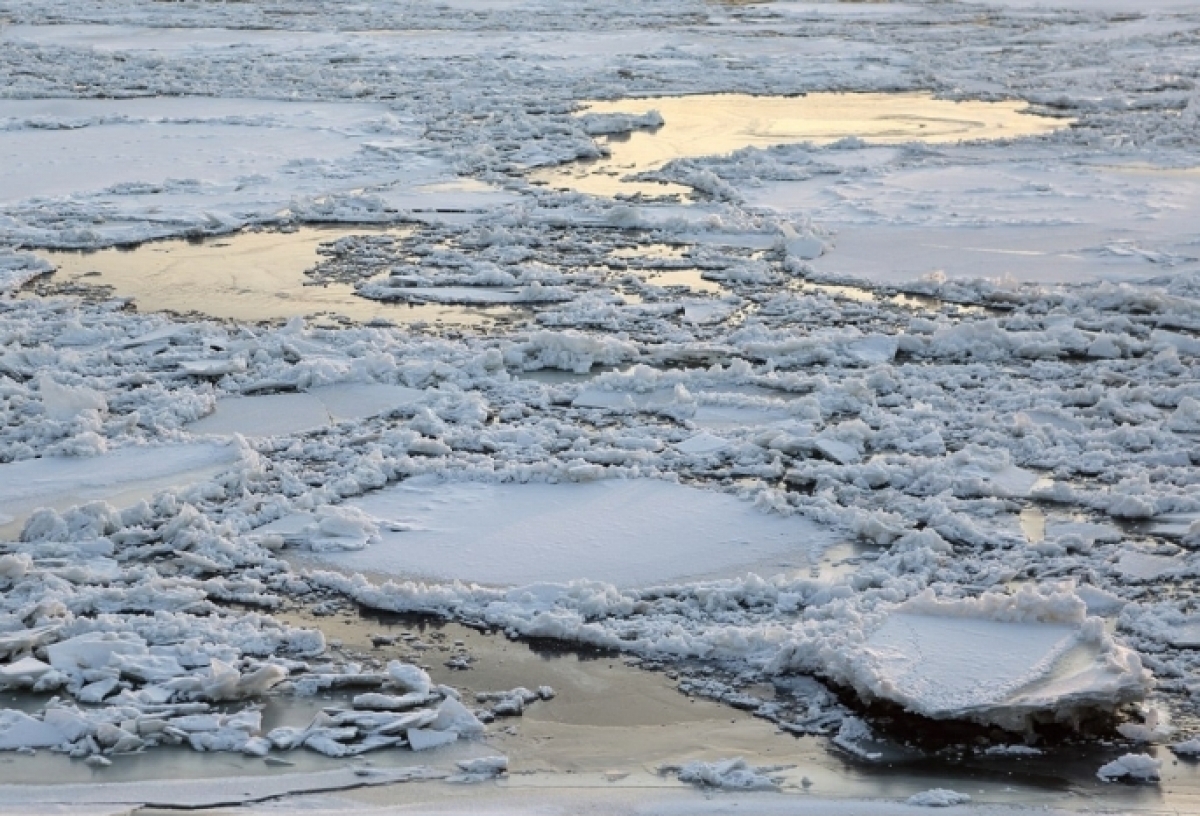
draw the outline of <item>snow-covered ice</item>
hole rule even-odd
[[[369,516],[378,529],[377,540],[353,552],[325,550],[318,556],[341,569],[414,577],[513,585],[541,582],[565,582],[584,577],[625,587],[728,573],[752,567],[782,569],[786,563],[806,568],[837,535],[805,519],[772,515],[734,496],[654,479],[590,480],[587,465],[579,466],[582,482],[551,484],[497,484],[420,478],[347,503]]]

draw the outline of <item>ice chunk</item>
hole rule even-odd
[[[692,761],[680,766],[667,766],[662,770],[675,771],[679,780],[709,787],[746,791],[763,790],[778,790],[781,777],[771,775],[773,771],[781,770],[776,767],[752,767],[741,757],[713,762]]]
[[[720,573],[767,562],[777,565],[780,557],[803,558],[835,540],[834,532],[798,516],[784,517],[763,511],[731,495],[655,479],[603,480],[583,483],[507,484],[445,481],[430,477],[419,477],[348,503],[377,519],[381,541],[359,552],[320,552],[315,558],[351,570],[508,584],[588,578],[628,586],[690,576]]]
[[[458,740],[458,733],[451,731],[438,731],[427,729],[411,729],[406,732],[407,739],[413,751],[422,751],[436,748],[453,743]]]
[[[63,732],[53,726],[16,710],[6,709],[0,711],[0,750],[16,750],[22,748],[39,748],[56,746],[65,742],[66,738]]]
[[[707,432],[701,432],[673,445],[675,449],[684,454],[704,456],[719,452],[729,447],[730,443],[723,438]]]
[[[854,687],[864,697],[889,699],[916,713],[936,719],[967,719],[1023,731],[1035,716],[1067,721],[1078,711],[1093,708],[1108,709],[1143,697],[1152,680],[1137,656],[1107,635],[1099,618],[1085,619],[1085,605],[1070,592],[1041,593],[1027,589],[1013,596],[987,595],[964,601],[938,601],[928,592],[897,608],[869,633],[860,647],[839,655],[829,655],[831,677]]]
[[[456,764],[464,773],[476,775],[498,775],[507,771],[509,763],[507,756],[488,756],[465,760],[460,760]]]
[[[483,733],[485,729],[484,724],[469,710],[459,701],[449,698],[439,705],[436,717],[430,726],[431,729],[441,731],[452,731],[465,736],[475,736]]]
[[[972,799],[969,795],[960,793],[949,789],[935,788],[913,795],[906,800],[906,804],[914,806],[933,807],[948,807],[968,803]]]
[[[28,656],[7,665],[0,666],[0,687],[7,685],[31,685],[52,670],[51,666],[33,657]]]
[[[407,694],[398,696],[376,693],[365,693],[354,697],[352,702],[355,708],[385,711],[405,711],[425,704],[429,699],[428,694]]]
[[[1182,742],[1173,744],[1169,746],[1171,751],[1177,755],[1191,758],[1200,757],[1200,738],[1195,738]]]
[[[845,465],[857,463],[861,460],[862,454],[856,447],[844,441],[828,436],[823,435],[816,438],[813,443],[814,448],[827,458],[837,463]]]
[[[391,681],[408,693],[427,696],[432,688],[432,682],[427,672],[417,666],[399,661],[390,661],[387,666],[388,675]]]
[[[1160,779],[1161,761],[1145,754],[1126,754],[1121,757],[1101,767],[1097,772],[1098,778],[1105,782],[1111,782],[1119,780],[1128,780],[1140,782],[1156,782]]]
[[[1037,474],[1012,465],[1007,452],[971,445],[949,456],[946,464],[955,474],[956,488],[970,494],[989,495],[1004,498],[1018,498],[1027,497],[1038,480]]]
[[[1138,580],[1152,580],[1160,577],[1169,572],[1179,569],[1184,566],[1180,561],[1172,557],[1160,556],[1142,552],[1124,552],[1116,564],[1116,569],[1125,577]]]
[[[61,626],[57,624],[49,624],[49,625],[27,629],[20,629],[16,631],[0,633],[0,656],[17,654],[34,648],[52,640]]]
[[[47,647],[47,653],[52,667],[67,674],[76,674],[86,669],[104,668],[112,663],[114,655],[148,655],[148,649],[144,641],[132,635],[93,632],[77,636],[68,640],[58,642]]]

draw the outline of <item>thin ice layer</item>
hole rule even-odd
[[[452,483],[422,477],[348,503],[378,520],[380,541],[358,552],[321,553],[319,557],[344,569],[495,584],[520,584],[591,579],[626,586],[726,573],[748,567],[777,571],[788,566],[803,566],[836,538],[832,532],[804,519],[768,514],[730,495],[652,479],[608,480],[585,483],[529,484]]]

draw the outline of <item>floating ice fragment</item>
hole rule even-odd
[[[24,748],[36,748],[57,746],[67,741],[65,735],[58,729],[42,721],[35,719],[20,711],[10,709],[0,710],[0,751]]]
[[[459,761],[455,763],[464,773],[476,775],[485,775],[492,776],[501,774],[507,771],[509,763],[507,757],[497,755]]]
[[[1124,780],[1139,782],[1156,782],[1160,779],[1161,761],[1145,754],[1127,754],[1103,766],[1097,772],[1098,778],[1105,782]]]
[[[933,807],[948,807],[967,803],[971,801],[970,795],[957,792],[949,789],[935,788],[910,796],[905,803],[912,806]]]
[[[1193,738],[1186,741],[1173,744],[1169,746],[1171,751],[1177,755],[1190,758],[1200,757],[1200,738]]]
[[[354,697],[352,703],[357,708],[384,711],[404,711],[418,707],[430,701],[429,695],[424,693],[411,693],[398,696],[378,693],[365,693]]]
[[[388,663],[387,672],[391,681],[408,693],[423,695],[428,695],[432,687],[432,681],[427,672],[417,666],[394,660]]]
[[[8,665],[0,666],[0,688],[7,686],[31,686],[52,670],[51,666],[31,656],[27,656]]]
[[[751,766],[741,757],[713,762],[692,761],[680,766],[663,766],[662,771],[675,772],[679,780],[707,787],[746,791],[767,790],[778,790],[781,777],[772,773],[782,769],[778,766],[760,767]]]
[[[705,431],[703,431],[687,439],[672,445],[675,449],[684,454],[704,456],[716,453],[728,448],[730,444],[727,440]]]
[[[1153,681],[1136,654],[1115,642],[1098,618],[1085,618],[1085,605],[1072,591],[1042,592],[1027,588],[1013,595],[990,594],[962,601],[939,601],[930,591],[899,606],[869,632],[861,646],[825,653],[826,671],[831,678],[854,687],[865,699],[883,698],[901,704],[909,711],[936,719],[967,719],[1022,732],[1036,719],[1070,721],[1080,710],[1112,708],[1142,698]]]
[[[460,702],[452,698],[448,698],[439,705],[436,717],[430,726],[433,730],[452,731],[464,736],[476,736],[483,733],[485,729],[484,724],[469,710]]]
[[[1127,578],[1138,580],[1153,580],[1184,566],[1178,559],[1165,556],[1160,556],[1142,552],[1124,552],[1116,564],[1117,571]]]
[[[114,655],[148,655],[148,648],[145,641],[130,633],[106,633],[94,632],[81,635],[48,646],[46,650],[52,667],[67,674],[80,674],[83,670],[104,668],[110,665]]]
[[[974,445],[970,445],[948,457],[947,465],[955,474],[956,495],[959,491],[966,494],[995,496],[1001,498],[1020,498],[1027,497],[1038,480],[1037,474],[1012,465],[1007,451],[990,449]]]
[[[451,731],[438,731],[427,729],[410,729],[405,733],[409,744],[413,751],[422,751],[437,748],[457,741],[459,733]]]

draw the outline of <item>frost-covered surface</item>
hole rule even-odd
[[[256,732],[250,698],[321,690],[363,675],[384,698],[403,698],[397,678],[332,663],[319,636],[270,617],[284,597],[317,603],[333,591],[380,610],[434,612],[533,636],[624,650],[650,660],[712,660],[729,675],[690,682],[697,692],[752,708],[792,732],[829,734],[863,761],[878,757],[870,727],[814,682],[796,704],[749,702],[741,686],[809,674],[930,717],[975,719],[1015,729],[1152,696],[1126,740],[1164,737],[1146,711],[1170,711],[1182,754],[1196,730],[1197,608],[1200,269],[1192,217],[1197,205],[1196,9],[1189,3],[793,3],[730,5],[661,0],[621,9],[598,3],[425,4],[0,2],[0,277],[0,643],[4,685],[58,693],[56,704],[0,718],[5,747],[50,745],[98,760],[172,738],[206,750],[435,748],[464,732],[419,723],[452,707],[448,690],[415,706],[376,698],[276,740]],[[349,282],[377,301],[520,304],[524,319],[487,331],[294,323],[267,327],[146,316],[81,285],[59,298],[16,298],[10,291],[48,270],[27,248],[84,247],[312,221],[390,223],[411,216],[419,223],[395,240],[342,239],[327,250],[312,282]],[[1021,99],[1074,125],[1040,138],[954,145],[799,144],[671,163],[656,178],[695,189],[693,200],[608,200],[532,186],[527,170],[604,153],[604,135],[654,126],[651,117],[574,116],[584,99],[719,92],[928,91],[949,99]],[[412,519],[370,509],[416,479],[523,496],[670,486],[680,526],[706,518],[676,495],[743,510],[755,529],[806,529],[791,548],[714,564],[682,549],[652,569],[633,558],[572,560],[564,538],[531,574],[539,529],[524,527],[521,558],[470,561],[450,528],[425,547]],[[330,569],[300,573],[279,555],[301,546],[360,568],[385,559],[399,578],[377,583]],[[837,569],[808,566],[834,540],[857,548]],[[646,513],[625,519],[624,547],[657,530]],[[212,744],[170,719],[210,717]],[[404,511],[425,524],[454,515],[454,507]],[[973,652],[983,637],[1014,644],[1002,653]]]

